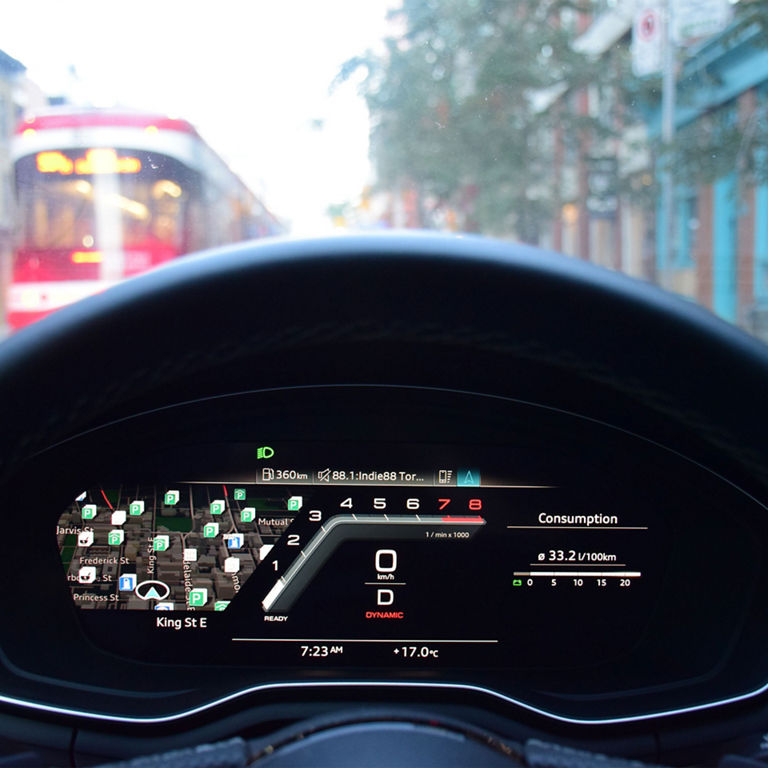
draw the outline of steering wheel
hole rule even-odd
[[[401,234],[249,243],[186,258],[59,311],[0,345],[0,479],[7,483],[40,451],[96,427],[165,406],[238,392],[331,384],[384,385],[468,392],[507,397],[581,415],[642,435],[717,471],[750,492],[764,495],[768,487],[764,426],[768,421],[768,359],[763,345],[691,303],[617,273],[532,248],[478,238]],[[420,726],[409,734],[418,740],[431,735]],[[383,729],[367,728],[377,740]]]
[[[487,389],[582,412],[626,427],[639,426],[628,403],[635,402],[658,417],[662,433],[666,420],[724,450],[763,479],[763,435],[768,367],[764,347],[737,329],[677,297],[616,273],[524,246],[468,237],[398,235],[246,244],[187,258],[60,311],[6,341],[0,349],[0,398],[2,417],[0,471],[5,476],[34,452],[83,429],[141,408],[221,392],[270,386],[279,383],[257,364],[262,356],[310,355],[314,367],[301,366],[292,383],[351,381]],[[723,397],[737,382],[738,397]],[[481,360],[494,370],[477,368]]]

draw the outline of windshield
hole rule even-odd
[[[31,3],[17,7],[0,32],[0,290],[4,335],[29,324],[66,304],[196,250],[256,238],[404,228],[473,233],[532,244],[639,278],[686,297],[764,340],[768,339],[768,9],[766,0],[391,0],[262,3],[230,2],[215,11],[205,4],[135,2],[116,18],[103,4],[74,0],[65,4]]]

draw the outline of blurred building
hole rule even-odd
[[[18,61],[0,50],[0,234],[5,235],[12,225],[13,216],[12,211],[12,186],[11,182],[12,164],[10,153],[10,143],[17,122],[21,114],[21,106],[18,99],[19,82],[25,71],[25,67]]]
[[[16,124],[20,116],[21,108],[18,102],[18,91],[20,78],[24,75],[25,67],[18,61],[0,50],[0,319],[5,317],[3,302],[10,275],[10,266],[12,239],[14,222],[14,201],[13,168],[10,150],[10,144]]]
[[[607,139],[554,135],[553,154],[562,199],[546,245],[574,256],[652,280],[713,310],[717,314],[768,340],[768,45],[765,14],[751,16],[750,4],[741,4],[738,19],[719,33],[675,49],[676,73],[675,141],[670,149],[661,143],[661,74],[638,78],[629,69],[632,17],[636,4],[631,0],[615,0],[594,17],[579,16],[573,48],[599,59],[605,71],[614,70],[623,92],[593,84],[576,91],[555,94],[544,108],[573,110],[605,127]],[[672,169],[673,193],[670,223],[662,203],[659,184],[665,162]]]
[[[691,299],[768,341],[768,4],[762,0],[595,0],[584,13],[578,4],[551,7],[550,27],[576,53],[561,80],[543,79],[550,87],[527,91],[516,108],[525,115],[517,124],[511,111],[504,115],[510,132],[529,130],[530,156],[540,164],[540,177],[504,171],[524,192],[537,219],[531,227],[511,210],[498,210],[496,226],[482,231],[525,241],[651,281]],[[470,173],[440,200],[429,194],[429,168],[424,185],[406,173],[398,189],[377,188],[354,215],[381,225],[473,231],[478,189],[501,189],[505,178]],[[457,52],[452,63],[453,96],[459,105],[476,88],[474,63]],[[662,141],[662,70],[665,66],[676,97],[671,110],[674,138]],[[426,106],[424,125],[446,126],[440,99]],[[671,12],[672,47],[664,49],[666,13]]]
[[[768,341],[768,46],[762,20],[744,24],[743,20],[690,50],[679,72],[676,117],[677,142],[671,159],[676,179],[672,226],[665,225],[663,210],[659,209],[656,233],[659,283],[690,296],[728,321],[740,324]],[[659,135],[659,105],[648,115],[651,135]]]
[[[17,124],[27,111],[37,109],[47,103],[47,99],[39,87],[26,76],[26,67],[20,62],[0,49],[0,338],[4,330],[5,310],[5,297],[11,273],[12,244],[15,231],[15,189],[13,164],[11,154],[11,141]]]
[[[595,15],[570,13],[560,21],[573,27],[574,49],[599,63],[604,80],[573,90],[555,92],[540,100],[539,108],[554,112],[563,111],[582,117],[587,128],[577,136],[557,127],[552,138],[554,171],[556,175],[558,195],[551,230],[543,244],[561,252],[638,277],[652,279],[654,272],[652,247],[655,213],[648,200],[653,177],[645,123],[640,115],[629,106],[626,85],[629,64],[634,0],[617,0],[597,9]]]

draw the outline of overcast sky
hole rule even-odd
[[[209,143],[280,216],[293,220],[295,233],[314,234],[328,225],[324,214],[327,204],[355,199],[369,178],[367,111],[351,82],[329,95],[329,87],[343,61],[376,46],[387,31],[386,12],[396,0],[188,0],[134,0],[120,3],[107,0],[67,0],[55,2],[30,1],[5,7],[0,32],[0,48],[26,65],[29,76],[48,94],[76,91],[80,97],[102,106],[123,105],[162,112],[191,120]],[[76,82],[68,73],[72,66],[77,74]]]

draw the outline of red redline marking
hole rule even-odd
[[[459,517],[461,516],[444,516],[442,519],[443,522],[486,522],[481,516]]]
[[[114,511],[113,507],[109,501],[103,489],[100,489],[102,495],[109,508]]]
[[[222,485],[223,491],[225,498],[228,498],[228,493],[226,485]]]

